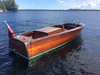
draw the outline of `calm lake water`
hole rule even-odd
[[[17,12],[8,12],[0,13],[0,75],[83,75],[83,73],[81,71],[81,69],[90,72],[100,73],[100,11],[19,11]],[[40,58],[35,61],[31,62],[31,63],[30,67],[27,67],[27,63],[24,61],[20,59],[13,59],[8,47],[9,46],[8,31],[7,27],[4,22],[5,19],[15,33],[17,35],[21,33],[23,33],[35,30],[40,28],[47,27],[52,25],[65,23],[70,22],[72,22],[78,19],[80,20],[78,21],[85,23],[85,27],[78,38],[77,38],[71,42],[49,54],[44,56]],[[48,58],[51,57],[52,59]]]

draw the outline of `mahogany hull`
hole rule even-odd
[[[17,37],[13,38],[15,39],[9,40],[9,47],[12,51],[21,56],[29,60],[33,60],[39,57],[40,57],[45,54],[50,52],[59,47],[71,41],[77,37],[80,33],[82,30],[84,26],[85,25],[81,25],[81,26],[71,29],[67,31],[65,31],[55,34],[48,36],[42,37],[35,39],[30,38],[32,39],[29,38],[31,37],[26,37],[27,40],[22,41],[24,40],[22,40],[23,36],[22,38]],[[15,42],[10,42],[12,41],[17,41]]]

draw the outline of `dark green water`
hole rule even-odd
[[[0,75],[83,75],[83,72],[82,74],[81,69],[90,72],[100,73],[100,33],[100,12],[98,11],[17,11],[19,12],[14,12],[0,13]],[[7,27],[4,22],[4,20],[6,20],[15,33],[17,35],[21,33],[23,33],[35,30],[40,28],[47,27],[53,25],[65,23],[70,22],[72,22],[78,19],[79,19],[79,21],[84,23],[85,25],[85,27],[78,38],[74,40],[68,44],[59,49],[58,49],[52,53],[48,54],[49,57],[47,57],[47,55],[44,56],[31,63],[30,67],[27,67],[27,63],[24,61],[20,59],[13,59],[11,56],[9,49],[8,31]],[[52,59],[48,58],[50,57],[54,59]]]

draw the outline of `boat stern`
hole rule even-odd
[[[26,45],[25,43],[17,39],[16,38],[16,37],[12,39],[9,39],[9,47],[10,51],[11,51],[18,55],[19,56],[20,56],[28,60],[29,59]]]

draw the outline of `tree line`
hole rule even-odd
[[[100,11],[99,9],[68,9],[68,11]]]
[[[14,12],[18,11],[18,6],[15,2],[15,0],[1,0],[3,1],[0,0],[0,9],[1,9],[5,12],[10,11],[14,11]]]
[[[65,9],[67,10],[63,9],[58,9],[60,10],[56,9],[20,9],[17,11],[100,11],[99,9]]]

